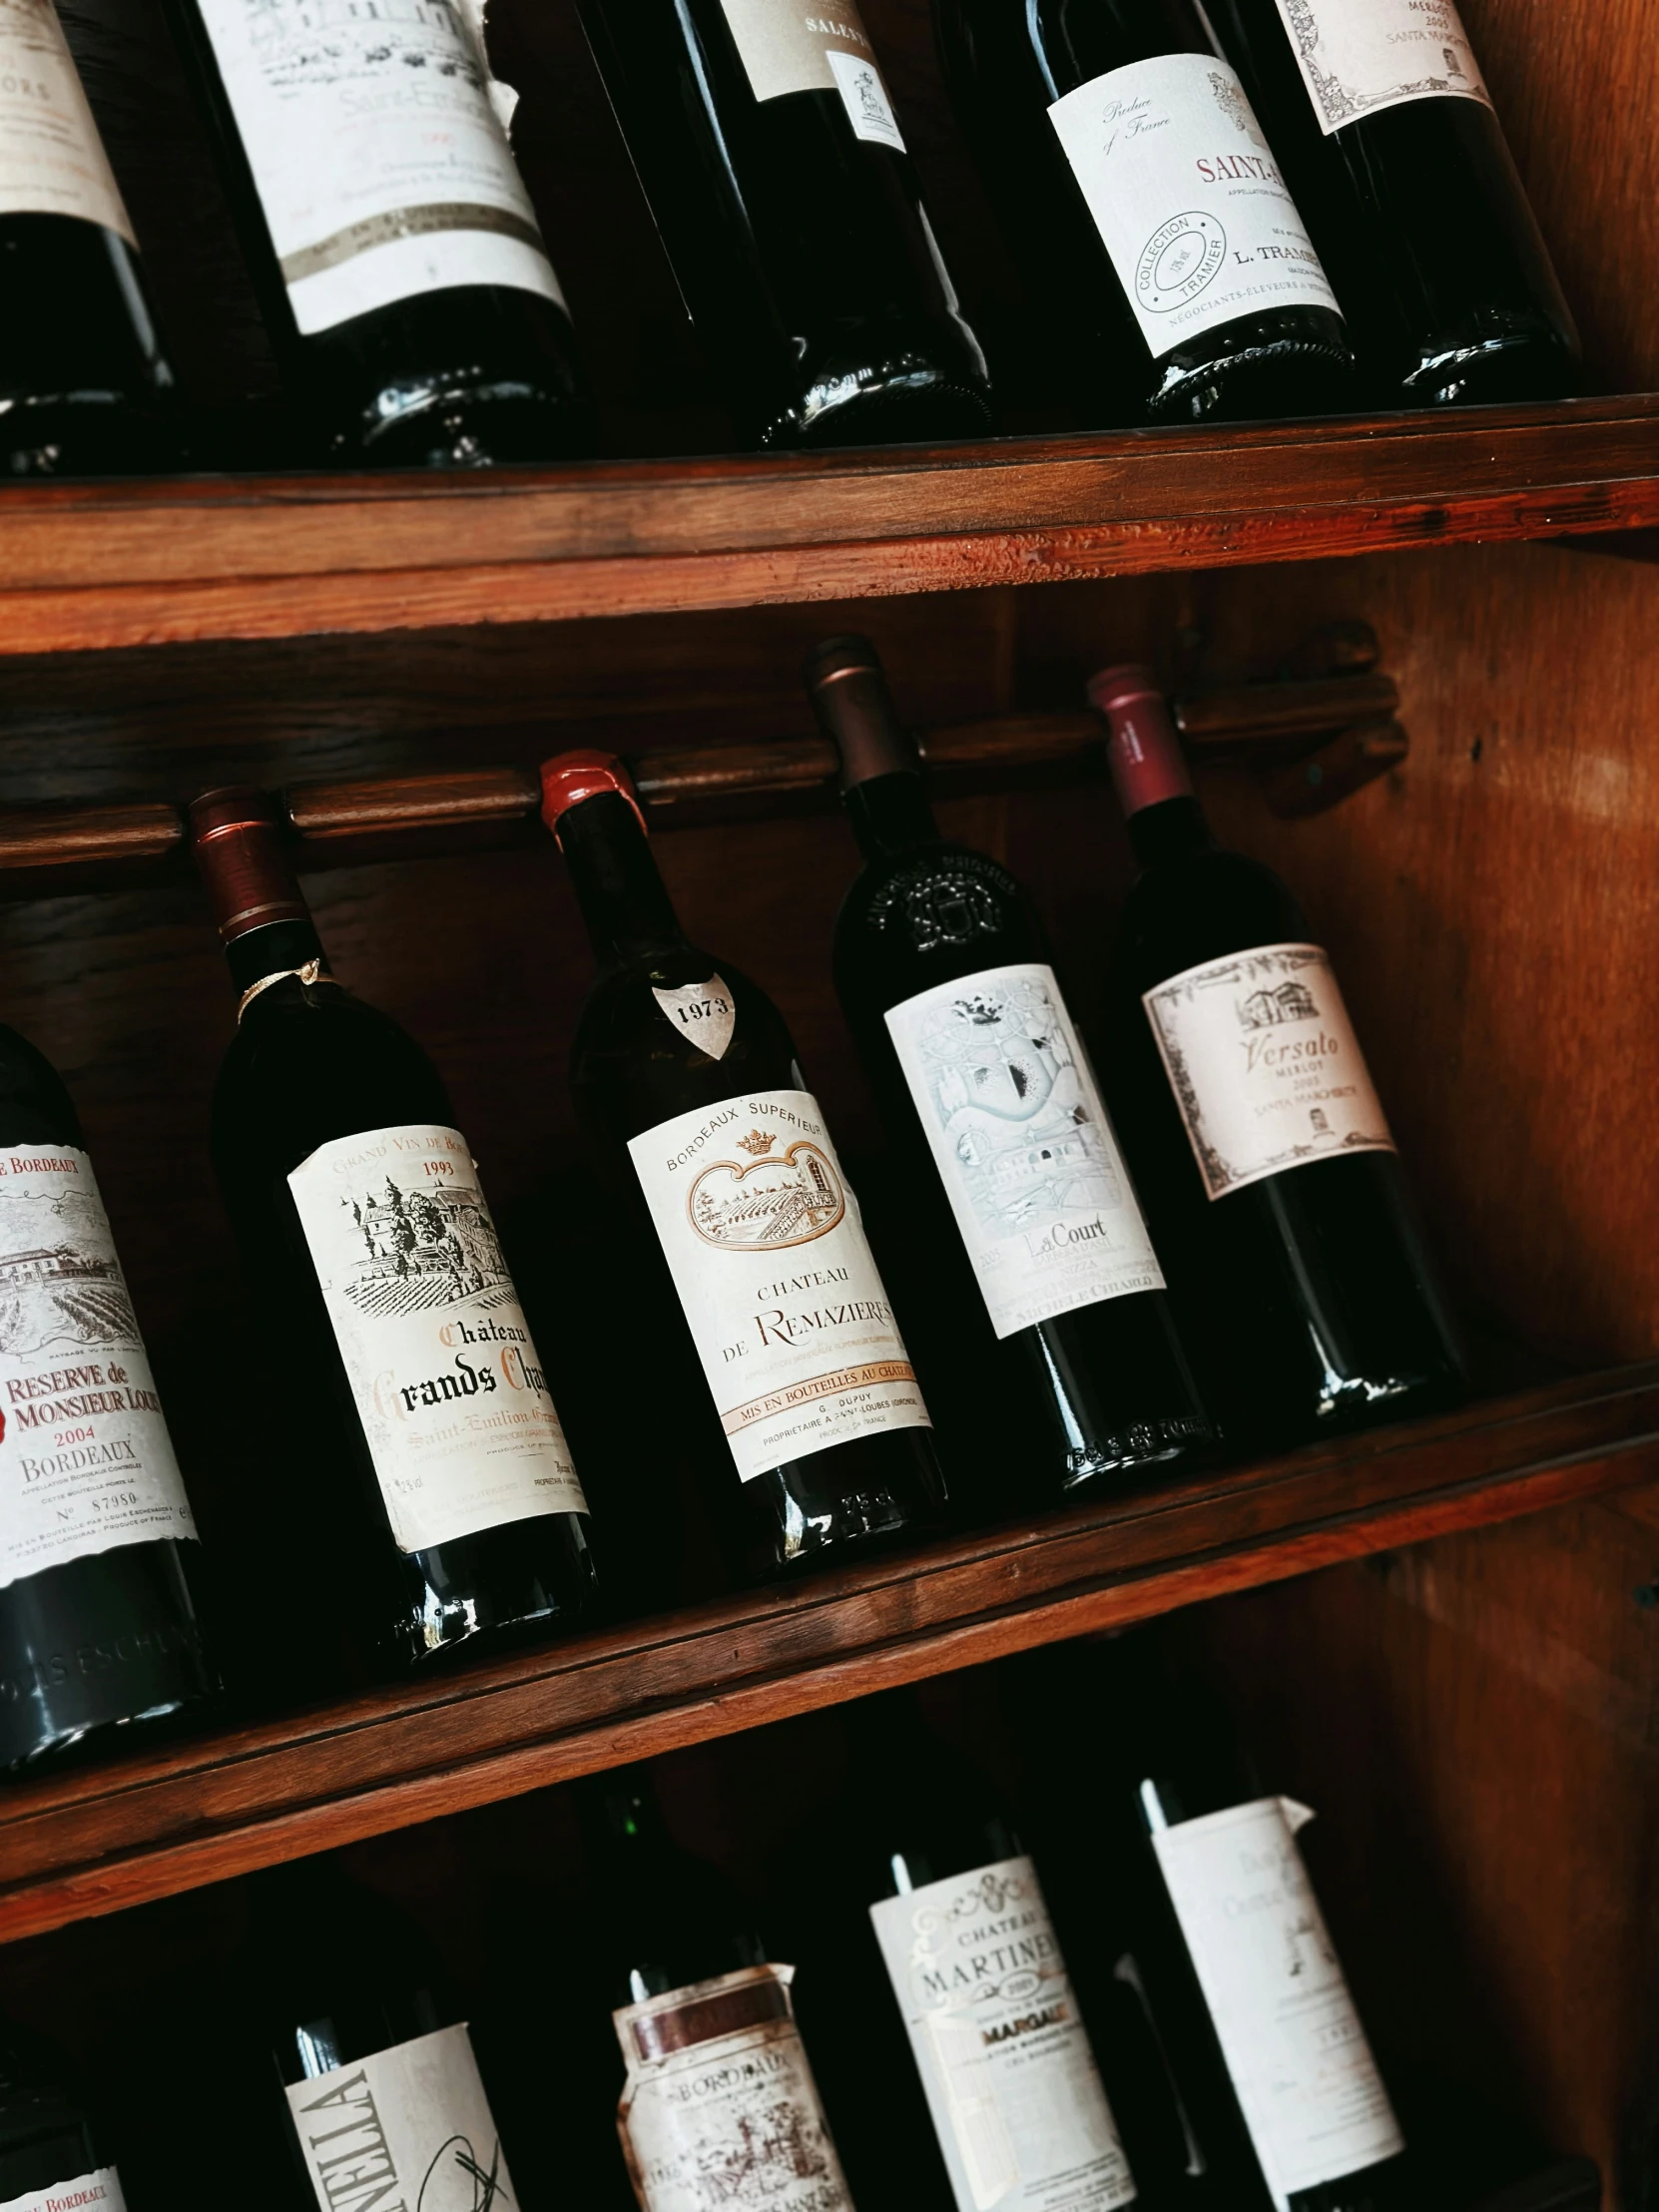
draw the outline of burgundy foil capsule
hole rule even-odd
[[[1194,796],[1191,776],[1162,692],[1152,671],[1142,664],[1123,664],[1099,670],[1088,680],[1087,693],[1091,706],[1108,723],[1108,763],[1119,802],[1126,817],[1174,798]]]

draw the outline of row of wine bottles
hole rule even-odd
[[[774,1575],[927,1531],[947,1506],[941,1458],[962,1470],[957,1506],[981,1518],[1205,1463],[1224,1446],[1271,1448],[1445,1404],[1459,1391],[1459,1361],[1389,1132],[1328,958],[1282,881],[1214,843],[1151,675],[1122,667],[1092,681],[1141,871],[1123,922],[1123,979],[1104,1054],[1121,1142],[1025,890],[997,860],[942,838],[871,647],[843,637],[810,657],[810,693],[842,758],[846,808],[865,859],[835,926],[834,979],[894,1144],[897,1203],[867,1226],[781,1013],[756,983],[682,932],[622,764],[599,752],[564,753],[543,768],[544,807],[584,911],[599,970],[573,1040],[572,1085],[611,1204],[605,1240],[626,1280],[628,1366],[602,1377],[603,1422],[624,1444],[628,1471],[599,1540],[612,1606],[637,1606],[630,1561],[668,1511],[655,1472],[677,1449],[690,1453],[698,1511],[739,1575]],[[214,1107],[214,1160],[279,1375],[271,1388],[285,1525],[308,1534],[285,1609],[311,1593],[314,1643],[360,1679],[576,1622],[597,1596],[588,1502],[466,1139],[420,1046],[336,979],[291,870],[273,801],[236,789],[199,798],[190,820],[240,1003]],[[22,1038],[0,1031],[0,1269],[32,1321],[0,1350],[6,1425],[0,1440],[0,1754],[15,1764],[110,1720],[180,1706],[210,1687],[184,1564],[196,1529],[72,1107],[56,1074]],[[581,1275],[564,1286],[564,1313],[598,1293]]]
[[[1556,397],[1576,381],[1577,336],[1452,0],[1218,0],[1208,14],[1198,0],[937,0],[937,36],[948,85],[1052,331],[1051,346],[1091,423],[1280,416],[1348,407]],[[585,449],[589,422],[567,306],[511,149],[472,0],[313,7],[308,0],[173,0],[173,16],[213,132],[248,260],[310,451],[407,466],[546,459]],[[591,44],[691,316],[745,441],[764,448],[974,436],[993,421],[986,363],[940,255],[881,68],[852,1],[826,15],[797,0],[578,0]],[[175,448],[174,386],[123,205],[50,0],[19,0],[0,29],[0,205],[7,334],[0,361],[8,468],[19,473],[164,465]]]
[[[239,2118],[239,2174],[276,2163],[292,2180],[240,2201],[341,2212],[531,2212],[552,2201],[612,2212],[631,2185],[643,2212],[850,2212],[854,2203],[909,2212],[1427,2212],[1438,2203],[1432,2154],[1407,2148],[1296,1841],[1310,1811],[1264,1789],[1218,1707],[1134,1640],[1064,1656],[1094,1724],[1054,1843],[1060,1916],[998,1793],[928,1727],[911,1692],[848,1707],[849,1774],[814,1845],[795,1843],[755,1903],[672,1841],[644,1769],[584,1788],[587,1895],[582,1913],[515,1908],[516,1946],[487,1973],[476,2044],[414,1927],[325,1861],[255,1879],[250,1926],[222,1987],[202,1985],[193,2002],[225,2047],[216,2065],[269,2097],[264,2132]],[[116,2147],[17,2083],[0,2081],[0,2200],[12,2212],[123,2204]],[[168,2171],[223,2172],[201,2115],[223,2099],[202,2065]]]

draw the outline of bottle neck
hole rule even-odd
[[[683,948],[687,944],[643,827],[625,797],[609,792],[584,800],[559,817],[556,833],[570,870],[593,948],[602,965],[639,958],[654,952]]]
[[[901,768],[849,786],[842,795],[845,811],[863,856],[869,861],[893,856],[940,840],[940,833],[918,772]]]
[[[327,975],[327,958],[289,860],[280,824],[268,803],[245,804],[235,792],[221,801],[198,802],[195,839],[196,856],[215,912],[233,984],[244,997],[268,979],[309,968]]]
[[[240,996],[271,977],[297,972],[314,965],[320,974],[328,974],[327,959],[312,920],[307,916],[289,918],[252,929],[227,943],[225,949],[232,981]]]
[[[1139,810],[1129,817],[1127,828],[1132,848],[1143,869],[1159,866],[1217,848],[1216,840],[1196,795],[1171,797]]]

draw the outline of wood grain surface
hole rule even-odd
[[[1422,544],[1604,532],[1659,523],[1659,396],[1535,407],[1206,431],[1156,431],[813,457],[590,465],[472,477],[195,479],[13,490],[6,499],[0,654],[39,654],[174,642],[401,631],[893,594],[1278,560]]]
[[[1659,1475],[1659,1366],[1649,1366],[1145,1493],[1090,1505],[658,1621],[630,1625],[522,1657],[11,1790],[0,1804],[0,1939],[26,1935],[892,1685],[1300,1573],[1394,1544],[1509,1517]]]

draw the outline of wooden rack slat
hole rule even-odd
[[[0,1797],[0,1940],[28,1935],[901,1683],[1361,1556],[1644,1481],[1659,1473],[1659,1361],[1259,1463],[1065,1509],[807,1581],[611,1629],[340,1704],[13,1787]]]
[[[533,767],[502,765],[294,785],[284,796],[290,824],[304,851],[356,840],[512,825],[536,816],[540,791]],[[1397,687],[1386,675],[1360,674],[1205,691],[1176,700],[1176,718],[1199,763],[1247,759],[1272,764],[1310,748],[1321,734],[1386,722],[1398,705]],[[666,749],[631,757],[628,763],[643,800],[668,826],[679,809],[768,795],[832,795],[838,766],[832,745],[816,735],[733,745]],[[33,891],[44,871],[166,859],[184,847],[182,812],[165,802],[86,805],[0,811],[0,890],[9,871],[26,872]],[[923,730],[917,738],[928,771],[954,780],[995,779],[1041,770],[1101,767],[1102,729],[1092,714],[1011,715]]]

